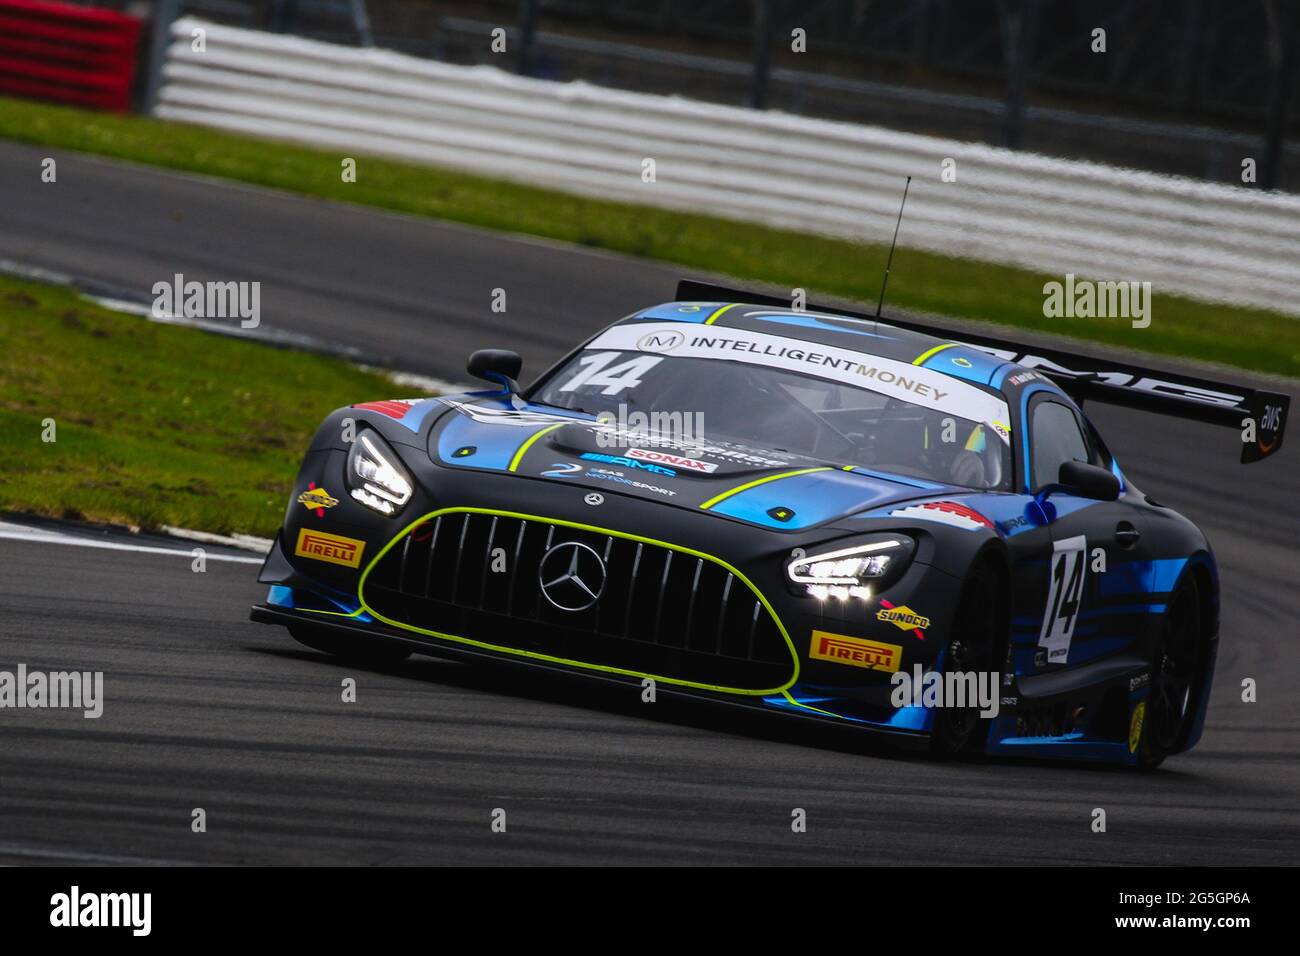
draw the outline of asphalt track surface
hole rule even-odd
[[[635,692],[422,658],[385,671],[346,666],[295,645],[281,630],[247,622],[247,607],[264,596],[252,565],[213,561],[198,575],[187,556],[0,540],[0,668],[104,670],[106,704],[99,720],[68,711],[0,710],[0,862],[425,863],[1287,864],[1300,857],[1297,662],[1300,435],[1275,460],[1242,468],[1229,432],[1098,406],[1092,414],[1135,483],[1202,524],[1217,550],[1223,579],[1222,645],[1205,739],[1152,775],[1084,766],[1022,763],[944,764],[870,745],[860,737],[668,701],[643,705]],[[608,255],[61,154],[57,185],[39,184],[40,150],[0,144],[0,257],[140,291],[178,271],[196,279],[261,279],[265,322],[365,348],[413,371],[462,380],[465,353],[488,344],[517,348],[536,371],[584,334],[641,305],[670,298],[678,270]],[[496,316],[487,306],[494,287],[507,288],[509,312]],[[1241,703],[1239,686],[1247,676],[1258,681],[1258,703]],[[790,832],[793,808],[807,810],[807,833]],[[112,542],[141,542],[94,529],[70,530]],[[1107,810],[1107,833],[1089,829],[1095,807]],[[191,833],[191,812],[206,810],[207,833]],[[357,702],[340,700],[344,678],[357,681]],[[506,833],[489,829],[495,808],[506,810]]]

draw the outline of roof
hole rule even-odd
[[[1017,368],[1013,363],[970,346],[879,322],[850,318],[840,315],[734,302],[679,301],[660,304],[631,315],[618,324],[629,324],[645,321],[671,321],[760,332],[818,344],[843,348],[922,367],[979,385],[994,385],[1008,369]]]

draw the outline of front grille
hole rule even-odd
[[[397,623],[495,645],[545,654],[561,659],[733,689],[756,690],[783,687],[793,676],[794,660],[778,625],[749,585],[714,560],[603,531],[570,528],[543,520],[453,510],[429,517],[401,536],[365,577],[363,599],[374,612]],[[544,598],[538,581],[542,557],[555,546],[569,541],[587,545],[601,557],[606,573],[604,590],[592,608],[576,611],[560,610]]]

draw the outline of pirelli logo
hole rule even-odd
[[[299,533],[295,550],[296,555],[329,563],[355,568],[359,566],[365,545],[364,541],[303,528]]]
[[[893,672],[898,671],[901,665],[902,647],[892,644],[821,631],[813,629],[809,657],[862,668]]]

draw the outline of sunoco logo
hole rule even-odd
[[[877,619],[883,622],[891,623],[903,630],[919,629],[923,630],[930,627],[931,622],[929,618],[916,613],[907,607],[902,607],[878,610]]]
[[[661,352],[669,352],[681,345],[685,340],[685,336],[679,332],[669,330],[648,333],[637,340],[637,348],[642,351]]]

